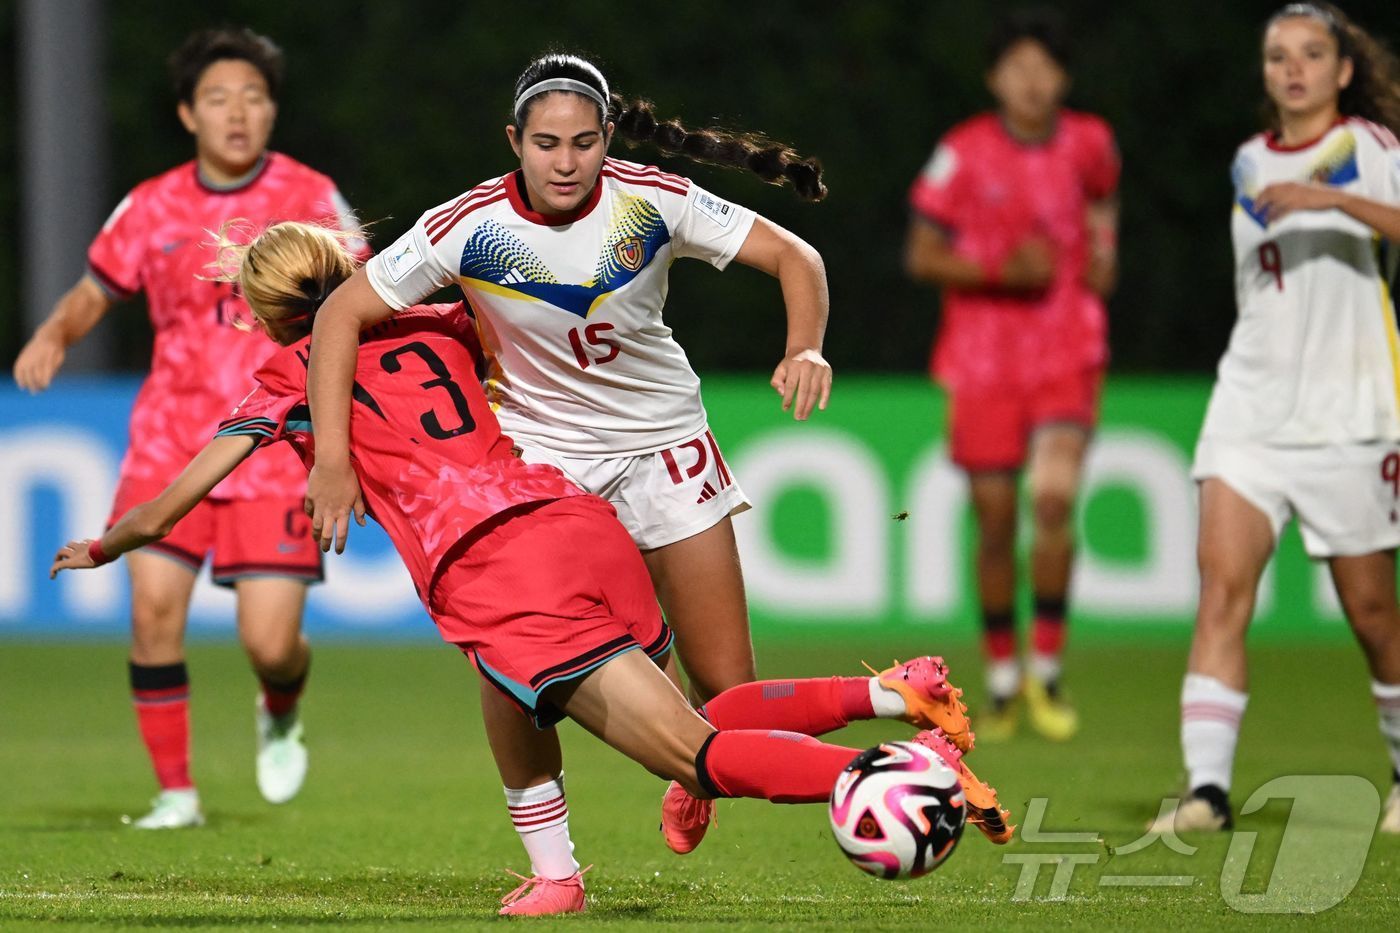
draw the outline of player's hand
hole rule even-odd
[[[88,569],[96,566],[89,554],[88,549],[92,539],[84,539],[72,541],[60,548],[55,557],[49,572],[49,579],[54,579],[60,571],[65,570]]]
[[[1257,209],[1264,213],[1270,223],[1276,222],[1293,212],[1331,209],[1339,207],[1341,199],[1341,191],[1331,186],[1315,183],[1281,182],[1268,185],[1255,196],[1254,201]]]
[[[1007,289],[1032,291],[1047,288],[1053,280],[1055,272],[1055,257],[1052,245],[1045,237],[1035,236],[1022,241],[1002,265],[1000,275],[1000,286]]]
[[[808,418],[814,407],[825,410],[829,399],[832,377],[831,367],[816,349],[805,349],[789,353],[775,368],[770,384],[783,399],[782,408],[784,412],[792,410],[795,420],[802,421]]]
[[[329,551],[333,542],[337,555],[344,552],[349,529],[349,521],[352,513],[359,526],[365,526],[365,508],[359,484],[354,472],[348,463],[341,465],[326,465],[318,462],[309,473],[304,508],[312,521],[312,533],[323,552]]]
[[[32,337],[22,349],[13,367],[14,378],[20,388],[33,394],[46,390],[63,363],[66,353],[66,348],[61,340],[48,335],[42,330]]]

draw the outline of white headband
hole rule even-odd
[[[599,105],[606,117],[608,107],[606,96],[606,84],[604,93],[600,93],[597,89],[586,83],[575,79],[562,77],[544,80],[529,87],[518,96],[515,102],[513,111],[518,121],[523,105],[534,96],[553,91],[566,91],[580,94],[593,100]]]

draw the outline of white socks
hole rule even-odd
[[[1181,697],[1181,742],[1189,780],[1189,790],[1206,785],[1214,785],[1226,791],[1230,788],[1233,763],[1242,717],[1247,703],[1247,694],[1233,689],[1214,678],[1189,672],[1184,679]]]
[[[907,707],[904,699],[898,692],[880,684],[878,677],[870,677],[869,682],[869,690],[872,708],[875,717],[885,719],[895,719],[903,717],[906,713]]]
[[[990,661],[986,664],[986,684],[987,692],[993,700],[1000,701],[1009,700],[1017,694],[1020,686],[1021,674],[1019,662],[1014,658]]]
[[[1033,652],[1029,662],[1029,671],[1034,678],[1044,684],[1054,684],[1059,680],[1062,670],[1061,658],[1058,654],[1052,655]]]
[[[1400,774],[1400,684],[1383,684],[1372,680],[1371,691],[1377,707],[1380,731],[1386,743],[1395,771]]]
[[[573,856],[573,845],[569,838],[568,815],[561,772],[554,780],[526,789],[504,788],[509,811],[515,828],[530,859],[532,874],[555,880],[562,880],[577,873],[580,866]]]

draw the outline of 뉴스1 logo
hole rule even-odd
[[[411,271],[423,262],[423,257],[416,247],[410,233],[393,246],[386,256],[385,262],[390,279],[397,284]]]
[[[700,190],[693,202],[695,209],[710,217],[722,227],[727,227],[735,212],[733,205],[718,199]]]

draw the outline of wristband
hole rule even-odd
[[[111,562],[112,558],[107,555],[100,546],[100,539],[92,539],[88,545],[87,552],[89,557],[93,562],[95,566],[101,566]]]

